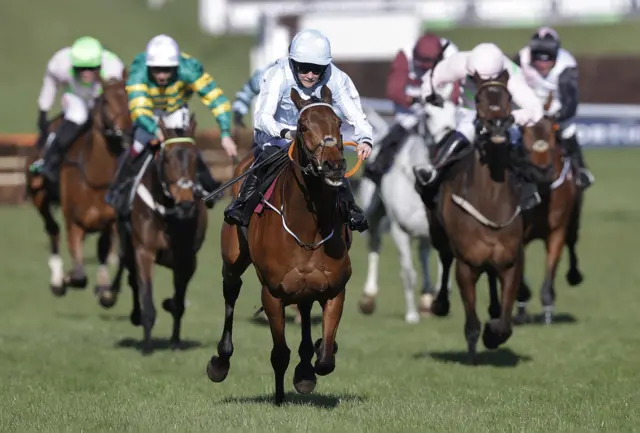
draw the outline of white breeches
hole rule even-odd
[[[78,125],[84,125],[89,119],[90,110],[93,106],[93,101],[89,102],[78,96],[72,93],[64,93],[61,99],[61,103],[64,114],[64,119]]]
[[[184,129],[188,128],[190,121],[190,111],[186,105],[171,113],[160,110],[154,110],[154,118],[158,123],[161,118],[167,129]],[[149,141],[153,140],[155,137],[140,128],[137,128],[134,137],[133,149],[136,153],[140,153],[145,148]]]

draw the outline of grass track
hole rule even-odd
[[[194,347],[179,354],[161,349],[171,327],[170,315],[160,310],[154,332],[160,350],[144,359],[134,347],[143,333],[127,322],[131,304],[128,287],[114,309],[101,311],[90,292],[72,292],[60,300],[49,294],[46,243],[36,211],[30,207],[0,208],[4,245],[1,258],[3,280],[0,307],[0,431],[122,431],[397,432],[436,431],[459,432],[586,431],[627,432],[640,430],[640,336],[637,331],[639,270],[636,255],[640,216],[636,150],[588,151],[587,158],[599,179],[588,195],[579,250],[586,281],[575,289],[565,284],[566,257],[559,269],[557,312],[576,321],[517,329],[505,348],[483,355],[483,365],[473,368],[458,362],[464,357],[463,316],[457,290],[453,294],[452,315],[446,319],[424,321],[414,326],[405,324],[397,257],[389,238],[385,240],[381,261],[381,301],[374,317],[362,317],[356,310],[366,271],[364,240],[357,235],[352,252],[354,274],[349,285],[345,312],[338,336],[337,370],[330,376],[319,379],[315,394],[307,399],[292,395],[292,404],[278,409],[270,404],[274,381],[269,360],[271,341],[268,329],[249,320],[260,302],[254,271],[249,269],[236,313],[235,350],[230,375],[222,385],[208,382],[204,369],[221,333],[223,313],[218,246],[222,204],[212,211],[208,241],[199,257],[200,266],[186,296],[190,302],[183,323],[183,338],[192,341]],[[528,250],[528,277],[536,288],[542,281],[542,252],[538,243]],[[287,328],[292,357],[285,384],[290,390],[300,332],[293,324]],[[170,291],[169,273],[157,270],[155,297],[157,308]],[[479,316],[487,318],[486,282],[481,280]],[[92,259],[96,240],[94,236],[85,243]],[[540,312],[536,290],[533,312]],[[88,273],[93,278],[96,264],[89,264]],[[313,327],[314,339],[320,335],[320,325]]]

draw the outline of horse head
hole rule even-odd
[[[174,206],[167,210],[167,215],[174,216],[179,219],[185,219],[193,217],[196,209],[196,199],[201,194],[197,190],[197,163],[198,151],[196,146],[195,135],[196,124],[194,115],[192,114],[189,125],[187,129],[168,129],[160,119],[159,126],[165,138],[157,155],[156,165],[158,173],[158,178],[165,196]]]
[[[525,164],[525,171],[528,172],[530,178],[537,183],[551,183],[554,179],[554,163],[559,162],[560,155],[557,151],[556,142],[556,133],[558,125],[546,116],[532,126],[522,128],[522,143],[526,159]]]
[[[129,111],[128,95],[126,89],[126,70],[122,79],[117,79],[101,80],[103,92],[96,104],[93,114],[93,120],[94,124],[108,140],[111,149],[116,153],[120,151],[124,145],[130,145],[132,136],[133,125]],[[117,149],[111,147],[113,145],[117,146]]]
[[[342,121],[331,106],[332,96],[330,89],[324,85],[321,90],[321,98],[303,99],[295,89],[291,89],[291,98],[299,111],[295,142],[297,149],[297,156],[291,158],[301,167],[304,174],[321,177],[328,186],[336,188],[342,185],[346,169],[346,162],[343,155],[344,146],[340,129]]]

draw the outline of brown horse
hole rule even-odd
[[[60,171],[59,200],[55,185],[49,185],[41,175],[29,175],[28,181],[30,194],[34,203],[45,220],[45,227],[50,238],[51,252],[49,263],[51,270],[51,291],[58,296],[65,295],[67,287],[86,288],[87,280],[83,264],[83,241],[87,233],[100,233],[98,244],[98,256],[99,266],[97,278],[97,290],[109,283],[107,261],[111,248],[115,218],[114,210],[104,202],[105,194],[116,171],[118,157],[129,135],[132,125],[128,110],[128,103],[125,85],[126,79],[102,82],[103,93],[97,100],[91,112],[90,126],[72,143],[61,165]],[[68,246],[74,265],[72,270],[64,276],[62,259],[59,254],[59,228],[51,213],[51,206],[58,203],[61,207],[66,225]],[[61,116],[53,121],[49,129],[52,133],[61,120]]]
[[[198,152],[195,139],[196,123],[192,115],[189,128],[185,131],[166,129],[160,120],[159,125],[165,138],[153,161],[150,154],[143,167],[140,182],[134,185],[130,220],[121,225],[124,256],[120,258],[129,272],[128,281],[133,293],[133,307],[130,317],[133,326],[143,326],[142,354],[150,354],[153,350],[151,332],[157,316],[153,300],[153,276],[154,263],[173,270],[174,296],[164,300],[162,304],[164,310],[172,314],[174,321],[172,335],[170,341],[172,349],[182,349],[182,342],[180,337],[181,321],[185,308],[185,298],[188,285],[197,268],[197,254],[205,239],[208,221],[206,209],[196,182],[196,160]],[[101,291],[101,303],[115,303],[119,285]]]
[[[507,89],[508,74],[505,70],[496,80],[483,81],[477,75],[473,78],[477,85],[476,104],[477,118],[482,130],[475,141],[444,176],[434,212],[428,212],[434,247],[439,251],[446,273],[454,257],[456,261],[456,278],[461,293],[466,319],[464,330],[471,362],[475,363],[477,342],[479,337],[481,325],[476,312],[476,283],[482,272],[498,277],[502,287],[502,298],[500,303],[496,286],[491,287],[490,320],[484,325],[483,342],[488,349],[494,349],[508,340],[512,333],[511,319],[514,300],[522,274],[524,257],[523,248],[523,220],[519,206],[520,190],[510,171],[513,167],[508,130],[513,121],[511,114],[511,97]],[[441,290],[432,305],[433,313],[442,317],[449,313],[449,290]]]
[[[528,163],[529,177],[536,181],[542,202],[525,217],[525,240],[527,244],[536,239],[544,240],[547,252],[545,278],[540,292],[545,324],[551,324],[555,295],[554,282],[557,268],[565,243],[571,246],[568,240],[577,239],[577,218],[579,214],[580,199],[580,191],[573,180],[570,161],[566,158],[556,142],[557,125],[547,117],[530,127],[523,128],[522,140],[524,149],[529,156]],[[523,278],[517,298],[517,313],[513,320],[518,324],[527,323],[530,319],[526,312],[526,306],[531,297],[531,293]],[[571,274],[582,276],[577,268],[577,260],[573,260],[567,279],[571,284]],[[548,109],[549,103],[544,107]]]
[[[260,214],[254,213],[247,230],[222,224],[223,291],[225,302],[225,321],[222,336],[218,345],[218,356],[213,356],[207,365],[207,376],[214,382],[224,381],[230,369],[230,358],[233,353],[232,332],[234,308],[242,283],[241,277],[252,262],[262,286],[262,304],[269,321],[273,342],[271,362],[275,375],[275,400],[277,405],[285,400],[284,378],[290,359],[290,352],[285,339],[285,305],[297,304],[302,317],[301,330],[302,338],[299,348],[300,362],[296,367],[293,381],[296,391],[304,394],[312,392],[316,384],[316,375],[327,375],[335,369],[335,357],[338,347],[335,340],[343,308],[345,287],[351,276],[350,247],[350,231],[343,223],[337,189],[343,181],[346,165],[343,155],[344,144],[340,132],[340,120],[331,105],[332,95],[328,87],[323,86],[320,99],[303,100],[294,88],[291,92],[291,99],[300,111],[296,137],[289,150],[290,163],[286,164],[274,182],[273,193],[261,203],[265,208]],[[315,300],[319,302],[323,310],[323,335],[314,345],[311,334],[310,311]],[[312,363],[314,351],[317,357],[314,367]]]

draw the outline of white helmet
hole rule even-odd
[[[146,50],[146,65],[150,67],[176,67],[179,65],[180,51],[178,44],[174,39],[166,35],[162,34],[151,39],[147,45]]]
[[[325,66],[329,65],[332,60],[330,43],[327,37],[323,35],[320,31],[313,29],[307,29],[296,34],[291,43],[289,51],[289,59],[299,63],[306,63]]]
[[[495,44],[489,43],[483,43],[478,45],[471,51],[469,59],[468,58],[467,68],[470,75],[477,73],[480,78],[484,80],[493,79],[497,78],[504,70],[505,60],[503,52]]]

